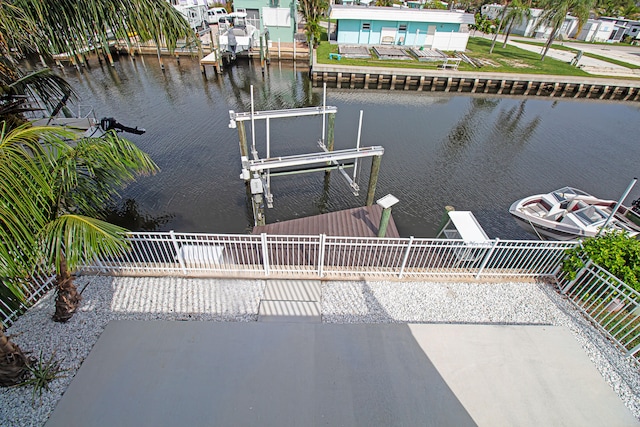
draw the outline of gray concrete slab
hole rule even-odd
[[[582,425],[639,425],[600,377],[569,333],[560,327],[518,326],[367,324],[354,325],[283,323],[151,322],[115,321],[109,323],[48,421],[46,427],[139,426],[315,426],[353,426]]]
[[[481,426],[635,426],[640,424],[605,382],[569,331],[564,328],[553,326],[470,326],[446,325],[409,325],[416,340],[473,419]]]

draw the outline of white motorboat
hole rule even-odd
[[[237,54],[244,52],[248,52],[254,47],[259,46],[260,34],[259,30],[253,25],[249,24],[246,19],[247,14],[243,12],[233,12],[219,19],[219,25],[220,29],[219,40],[220,53],[229,52],[234,59]]]
[[[570,187],[565,187],[549,193],[530,196],[517,201],[512,204],[509,211],[523,228],[535,234],[542,239],[557,240],[569,240],[584,237],[592,237],[597,235],[606,223],[607,230],[622,230],[633,236],[640,234],[640,216],[633,210],[620,204],[612,218],[608,220],[617,202],[612,200],[599,199],[583,191]]]

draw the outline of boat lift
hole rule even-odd
[[[251,192],[255,225],[265,225],[264,208],[264,200],[269,208],[273,208],[273,195],[271,189],[271,175],[276,176],[323,171],[328,174],[332,170],[338,169],[351,188],[355,196],[359,195],[358,176],[358,159],[365,157],[373,157],[366,204],[370,206],[373,202],[381,158],[385,150],[382,146],[360,147],[362,119],[362,110],[360,114],[358,136],[355,149],[334,150],[334,125],[337,106],[326,106],[326,83],[324,89],[322,106],[293,109],[254,111],[253,86],[251,86],[251,112],[237,113],[233,109],[229,111],[230,120],[229,127],[238,129],[242,168],[240,178],[244,180]],[[270,119],[310,116],[322,115],[322,135],[318,142],[321,152],[277,157],[271,157]],[[255,133],[255,120],[266,120],[266,156],[261,158],[256,148]],[[251,122],[251,147],[250,152],[247,142],[245,127],[247,121]],[[355,168],[351,177],[344,169],[349,167]],[[277,171],[277,169],[297,167],[293,170]],[[326,133],[327,115],[329,123]],[[346,160],[354,160],[345,164]]]

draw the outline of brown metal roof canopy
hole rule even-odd
[[[377,237],[382,211],[381,207],[377,205],[362,207],[333,212],[315,216],[285,221],[254,227],[252,234],[259,234],[264,233],[278,235],[315,235],[324,234],[332,236],[367,237]],[[386,237],[393,238],[400,237],[392,216],[387,226]]]

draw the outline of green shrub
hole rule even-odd
[[[584,260],[590,259],[596,264],[605,269],[622,281],[640,292],[640,241],[621,231],[611,231],[596,237],[585,238],[582,245],[567,251],[567,256],[563,262],[563,270],[570,279],[575,279],[577,273],[584,265]]]

